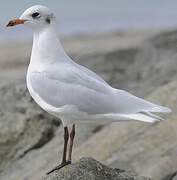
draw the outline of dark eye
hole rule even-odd
[[[40,14],[37,12],[36,12],[32,14],[33,19],[34,18],[39,17]]]

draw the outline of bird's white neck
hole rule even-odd
[[[33,37],[33,45],[32,50],[30,64],[30,68],[31,66],[33,70],[37,70],[41,71],[47,66],[51,64],[56,63],[56,61],[61,62],[65,61],[68,59],[66,54],[58,38],[58,34],[55,26],[53,25],[50,26],[45,28],[45,29],[37,31],[34,32]]]

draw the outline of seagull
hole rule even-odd
[[[55,16],[49,8],[41,5],[35,5],[24,11],[20,18],[11,20],[7,25],[7,27],[23,24],[33,30],[33,43],[30,61],[26,77],[27,87],[31,96],[39,106],[49,113],[61,119],[64,129],[64,144],[62,160],[61,164],[51,170],[48,174],[71,163],[73,145],[75,134],[75,124],[79,123],[92,122],[104,123],[107,122],[116,122],[130,120],[144,121],[145,122],[151,123],[162,120],[164,119],[156,114],[159,113],[171,113],[170,109],[150,102],[135,96],[123,90],[117,89],[112,87],[94,72],[74,62],[65,52],[58,38],[57,25]],[[69,133],[69,128],[71,125],[71,130]]]

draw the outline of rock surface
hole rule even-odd
[[[123,170],[110,168],[106,166],[91,158],[83,158],[78,161],[78,162],[65,167],[50,174],[43,178],[42,180],[150,180],[150,178],[142,177],[138,176],[134,173],[130,172],[127,172]]]
[[[176,172],[171,180],[177,180],[177,172]]]
[[[0,120],[0,171],[10,164],[15,160],[21,158],[31,150],[42,148],[41,147],[52,139],[55,133],[55,131],[59,125],[59,121],[54,118],[50,116],[36,105],[31,98],[25,86],[20,83],[15,85],[14,84],[2,85],[0,88],[0,95],[1,99],[0,108],[0,115],[1,113]]]

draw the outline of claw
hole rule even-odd
[[[62,168],[72,163],[70,162],[72,161],[66,161],[68,162],[64,162],[57,166],[53,169],[50,171],[46,173],[48,175],[53,172]]]

